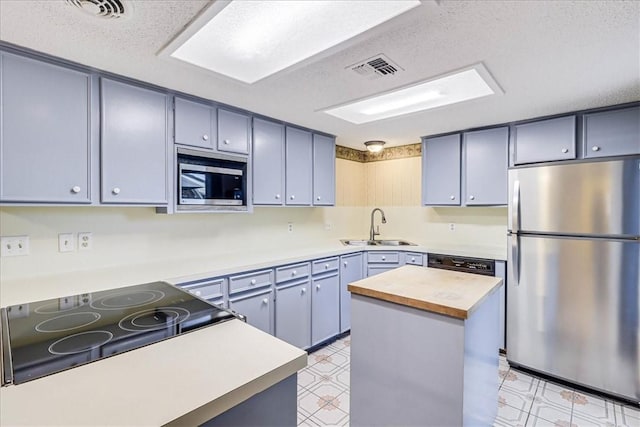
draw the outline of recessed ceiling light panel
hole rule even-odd
[[[477,64],[471,67],[433,79],[417,83],[410,86],[343,105],[323,110],[326,113],[356,124],[365,123],[412,113],[491,95],[504,93],[482,64]]]
[[[186,31],[167,47],[170,56],[247,83],[253,83],[350,39],[420,4],[420,0],[341,1],[329,0],[266,0],[254,1],[248,0],[225,2],[219,0],[212,5],[210,14],[216,13],[209,19],[197,19]]]

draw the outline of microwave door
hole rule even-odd
[[[243,170],[190,164],[180,164],[180,198],[181,204],[205,205],[244,205],[243,182]]]

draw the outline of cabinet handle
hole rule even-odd
[[[201,296],[201,291],[195,291],[195,295],[197,296]]]
[[[116,187],[114,188],[113,188],[112,192],[114,195],[118,195],[120,192],[120,188]]]
[[[600,150],[600,147],[598,146],[593,146],[592,149],[592,151],[596,152]]]
[[[73,188],[72,186],[71,192],[75,194],[79,193],[81,191],[81,187],[79,186],[74,186]]]
[[[453,195],[451,195],[450,198],[450,200],[455,200],[455,196]]]
[[[564,148],[560,151],[563,151],[561,152],[565,154],[568,153],[569,150],[566,148]]]
[[[306,288],[302,288],[301,290],[301,294],[305,294],[306,292]]]
[[[317,284],[316,287],[317,290],[320,290],[321,289],[321,285],[319,284]]]
[[[275,197],[275,199],[280,199],[281,195],[280,197],[280,194],[276,194]]]
[[[317,196],[316,200],[319,201],[321,200],[321,196]]]
[[[381,258],[383,261],[387,259],[385,258],[387,257],[383,256]]]
[[[264,298],[262,301],[263,304],[266,305],[268,304],[268,298]]]
[[[329,268],[329,264],[327,264],[329,263],[325,264],[325,269],[328,269]]]
[[[348,263],[347,261],[344,261],[343,265],[346,267],[347,267]]]
[[[207,134],[204,134],[202,137],[203,140],[206,141],[210,138],[209,137]]]
[[[255,285],[256,283],[256,279],[252,279],[250,282],[251,285]]]
[[[413,256],[411,259],[411,262],[415,262],[415,258]]]
[[[292,200],[296,199],[295,198],[295,195],[291,195],[290,198]]]
[[[222,141],[224,142],[223,143],[226,145],[230,144],[230,140],[226,139]]]
[[[297,271],[295,270],[292,271],[292,276],[293,276],[297,275]]]
[[[470,198],[470,200],[475,200],[475,196],[472,195],[468,198]]]

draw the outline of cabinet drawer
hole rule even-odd
[[[291,280],[301,278],[308,277],[310,273],[310,263],[302,263],[300,264],[290,265],[282,267],[276,268],[276,283],[280,283]]]
[[[229,277],[229,290],[230,294],[251,289],[256,289],[269,286],[273,283],[273,270],[265,270]]]
[[[378,252],[368,252],[368,263],[398,264],[399,262],[399,254],[396,252],[387,252],[382,251]]]
[[[201,298],[209,300],[216,298],[222,298],[224,294],[223,291],[223,287],[225,283],[225,279],[215,279],[206,281],[193,283],[185,285],[180,285],[181,288]]]
[[[337,270],[339,266],[339,261],[337,257],[333,257],[335,258],[330,258],[318,260],[312,262],[312,274],[316,274],[326,272]]]
[[[411,265],[417,265],[422,266],[423,264],[423,254],[419,253],[415,253],[407,252],[405,256],[406,256],[406,264]]]

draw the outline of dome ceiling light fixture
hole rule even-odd
[[[374,153],[378,153],[382,151],[384,147],[383,146],[385,145],[385,141],[379,140],[373,140],[369,141],[363,142],[369,152]]]

